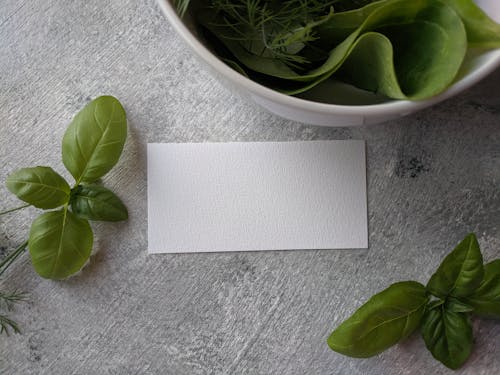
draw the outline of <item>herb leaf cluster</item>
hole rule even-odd
[[[6,181],[7,188],[19,198],[28,204],[48,211],[37,217],[32,223],[27,245],[31,256],[33,267],[40,276],[51,279],[64,279],[78,272],[85,264],[90,256],[93,245],[93,232],[88,220],[118,221],[127,219],[128,215],[126,207],[112,191],[98,184],[98,180],[113,168],[121,155],[127,135],[127,123],[125,111],[117,99],[110,96],[101,96],[91,102],[77,114],[66,130],[62,144],[62,161],[75,180],[72,188],[62,176],[49,167],[41,166],[21,169],[11,174]]]
[[[470,319],[471,314],[500,319],[500,259],[484,265],[478,242],[474,234],[469,234],[443,261],[426,286],[414,281],[406,281],[393,284],[388,288],[372,297],[349,318],[333,331],[328,340],[328,344],[332,350],[351,357],[366,358],[380,353],[408,336],[420,327],[427,348],[435,358],[451,369],[457,369],[466,361],[472,350],[473,337]]]
[[[500,48],[500,25],[491,19],[471,0],[282,0],[200,0],[196,1],[176,0],[175,4],[181,16],[191,7],[193,17],[208,43],[224,62],[241,74],[275,90],[291,95],[297,95],[311,90],[324,81],[333,79],[343,81],[359,88],[397,99],[421,100],[437,95],[448,87],[456,77],[469,47]]]

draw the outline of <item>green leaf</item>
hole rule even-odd
[[[420,0],[411,2],[391,1],[370,4],[366,8],[375,8],[358,29],[349,36],[346,40],[357,34],[359,35],[339,67],[340,71],[336,74],[343,80],[363,89],[379,93],[392,98],[418,100],[434,96],[448,87],[453,81],[464,58],[467,46],[465,29],[461,20],[451,8],[437,1]],[[340,26],[340,33],[344,32],[345,24],[337,25],[336,20],[343,18],[343,14],[338,14],[326,26],[330,25],[330,32]],[[364,16],[367,10],[358,10]]]
[[[447,255],[437,270],[432,276],[428,283],[427,288],[433,295],[443,298],[448,296],[461,297],[466,297],[472,294],[480,284],[484,276],[483,260],[475,234],[469,234],[457,246],[451,253]]]
[[[77,114],[69,126],[63,138],[62,147],[62,157],[64,165],[76,180],[76,184],[93,182],[107,173],[117,162],[123,149],[127,134],[127,123],[125,111],[120,103],[116,98],[109,96],[101,96],[92,101]]]
[[[339,73],[341,79],[360,88],[385,95],[392,98],[417,100],[434,96],[446,89],[453,81],[460,67],[467,48],[464,26],[453,10],[437,2],[435,5],[429,5],[411,20],[397,21],[389,25],[382,25],[376,29],[377,33],[365,33],[358,40],[348,57],[344,62]]]
[[[247,74],[243,68],[235,61],[231,59],[225,58],[221,58],[224,62],[234,70],[236,71],[247,78],[249,78]]]
[[[500,46],[500,25],[493,20],[478,7],[473,0],[439,0],[443,3],[452,8],[459,16],[464,24],[466,30],[468,43],[471,47],[496,48]],[[375,11],[379,8],[384,6],[390,1],[377,1],[353,11],[335,13],[330,23],[320,25],[317,31],[320,36],[321,45],[325,48],[330,48],[344,39],[357,28]],[[411,4],[408,0],[404,6]],[[418,1],[412,1],[416,4]]]
[[[489,263],[484,266],[485,273],[484,274],[484,278],[478,289],[470,296],[465,300],[467,304],[469,304],[474,308],[474,312],[480,315],[500,319],[500,259],[498,259]]]
[[[426,309],[429,310],[437,307],[442,305],[447,301],[440,299],[435,299],[431,301],[430,301],[427,306]]]
[[[328,338],[328,343],[331,349],[342,354],[354,357],[364,358],[378,354],[412,333],[419,325],[428,301],[428,297],[424,286],[417,282],[411,281],[394,283],[388,288],[372,297],[349,318],[340,325]]]
[[[446,366],[452,369],[456,369],[463,365],[471,353],[472,345],[472,328],[468,316],[464,313],[453,312],[446,310],[442,304],[441,306],[427,311],[422,322],[422,334],[427,348],[432,353],[433,357],[441,362]]]
[[[33,266],[37,273],[44,278],[55,279],[63,279],[77,272],[84,266],[90,255],[93,243],[93,234],[88,221],[80,218],[65,208],[64,209],[45,213],[41,215],[32,223],[28,244]]]
[[[451,297],[450,297],[446,300],[445,309],[452,312],[470,312],[474,310],[473,307],[455,298]]]
[[[128,217],[127,209],[120,199],[111,191],[103,186],[95,185],[85,185],[76,187],[75,193],[72,197],[71,205],[72,211],[80,217],[91,220],[112,221],[117,221],[126,220]]]
[[[469,45],[473,47],[486,48],[496,48],[500,47],[500,24],[497,23],[485,14],[482,9],[477,6],[472,0],[441,0],[450,6],[459,14],[463,21],[466,29]]]
[[[23,168],[13,173],[7,178],[6,183],[7,188],[20,199],[38,208],[47,209],[56,208],[68,202],[70,194],[70,187],[66,181],[50,167],[45,167],[40,166],[32,168]]]

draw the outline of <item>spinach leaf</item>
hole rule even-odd
[[[354,357],[369,357],[377,354],[388,348],[409,335],[417,328],[424,313],[428,298],[425,288],[422,284],[412,281],[394,283],[388,288],[372,297],[349,318],[345,321],[329,336],[328,343],[331,349],[342,354]]]
[[[367,19],[371,15],[380,8],[390,5],[390,3],[397,3],[402,1],[400,0],[381,0],[369,4],[363,7],[344,12],[335,12],[330,21],[320,25],[315,30],[318,36],[317,45],[325,49],[331,50],[332,49],[360,27]],[[411,6],[410,2],[407,4]],[[417,4],[412,1],[411,3]]]
[[[443,298],[448,296],[461,297],[466,297],[472,294],[480,284],[484,276],[483,260],[475,234],[469,234],[465,239],[461,241],[453,251],[447,255],[437,270],[432,276],[427,285],[427,289],[434,295]]]
[[[383,4],[375,3],[369,7],[376,7],[357,30],[346,39],[346,41],[354,35],[359,35],[347,53],[340,66],[339,76],[344,80],[360,88],[379,93],[392,98],[418,100],[436,95],[451,84],[459,69],[467,48],[465,29],[461,20],[451,8],[439,2],[420,0],[404,6],[400,1],[387,2]],[[334,30],[337,26],[333,17],[330,30]],[[340,31],[344,31],[342,24]]]
[[[71,203],[71,208],[74,213],[80,217],[91,220],[110,221],[119,221],[126,220],[128,217],[127,209],[120,199],[111,191],[103,186],[95,185],[82,185],[75,188]]]
[[[385,95],[392,98],[397,98],[404,99],[406,97],[398,83],[397,75],[394,67],[393,60],[394,56],[392,43],[387,37],[380,33],[372,32],[368,32],[359,37],[354,47],[338,72],[340,77],[343,81],[348,82],[359,88]]]
[[[428,310],[425,314],[422,323],[422,334],[427,348],[432,353],[433,357],[441,362],[446,366],[452,369],[457,369],[466,361],[470,354],[472,349],[472,328],[468,316],[464,313],[449,311],[442,306]]]
[[[84,265],[90,256],[93,242],[93,234],[90,226],[87,220],[81,219],[71,212],[66,208],[56,211],[47,212],[41,215],[33,221],[30,232],[28,246],[34,268],[39,275],[45,278],[54,279],[63,279],[79,271]]]
[[[498,259],[489,263],[484,266],[484,278],[477,290],[473,294],[466,298],[466,303],[471,305],[474,309],[474,313],[488,317],[500,319],[500,259]]]
[[[13,173],[6,179],[6,187],[20,199],[38,208],[47,209],[56,208],[68,202],[70,194],[70,187],[64,179],[50,167],[45,167],[40,166],[31,168],[23,168]]]
[[[77,114],[69,126],[63,138],[62,147],[62,155],[63,163],[75,179],[77,185],[83,182],[92,183],[107,173],[117,162],[123,149],[127,134],[127,124],[125,111],[119,101],[111,96],[101,96],[92,101]]]
[[[436,2],[441,2],[454,9],[461,19],[464,24],[466,30],[468,43],[471,47],[492,48],[498,48],[500,45],[500,25],[490,18],[481,8],[477,6],[473,0],[436,0]],[[374,2],[361,8],[346,12],[339,12],[334,14],[330,22],[319,25],[315,30],[319,36],[318,39],[318,44],[324,48],[331,49],[338,43],[359,27],[374,11],[390,2],[390,0]],[[412,1],[415,5],[418,1],[412,0],[401,6],[411,6]]]
[[[489,48],[496,48],[500,47],[500,24],[497,23],[489,17],[471,0],[440,0],[442,1],[450,6],[459,14],[463,21],[467,32],[467,37],[470,47]]]

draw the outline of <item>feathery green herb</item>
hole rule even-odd
[[[0,290],[0,307],[4,308],[10,311],[11,310],[13,309],[15,304],[20,302],[24,302],[27,300],[27,296],[28,296],[26,292],[16,290],[12,292],[1,292]]]
[[[23,302],[27,301],[27,293],[20,291],[16,290],[12,292],[0,292],[0,309],[3,310],[11,311],[14,309],[14,305]],[[0,312],[0,334],[5,333],[9,336],[9,331],[16,333],[20,332],[19,328],[16,322]]]

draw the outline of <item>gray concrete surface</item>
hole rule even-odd
[[[411,278],[425,283],[445,254],[470,230],[477,233],[486,261],[500,256],[500,71],[465,93],[435,107],[391,123],[365,128],[321,128],[287,121],[264,112],[229,92],[204,71],[167,23],[153,0],[65,1],[4,0],[0,2],[0,181],[16,168],[39,164],[49,164],[66,176],[60,160],[60,141],[68,121],[89,99],[102,94],[113,94],[124,103],[130,120],[130,133],[123,158],[104,182],[116,190],[129,207],[130,219],[127,223],[95,225],[98,252],[80,275],[64,282],[45,281],[34,273],[27,255],[14,265],[0,284],[0,288],[18,288],[31,292],[30,302],[20,306],[11,314],[22,326],[22,335],[0,336],[0,373],[5,374],[170,374],[174,375],[209,374],[445,374],[452,373],[432,358],[418,335],[376,357],[359,361],[330,352],[325,341],[331,330],[372,294],[398,280]],[[146,252],[146,142],[237,141],[367,139],[370,248],[366,251],[304,251],[148,256]],[[458,374],[500,374],[500,324],[477,319],[474,323],[474,353]],[[4,252],[25,239],[36,210],[31,209],[0,218],[0,243]],[[2,184],[0,188],[1,208],[18,204]]]

